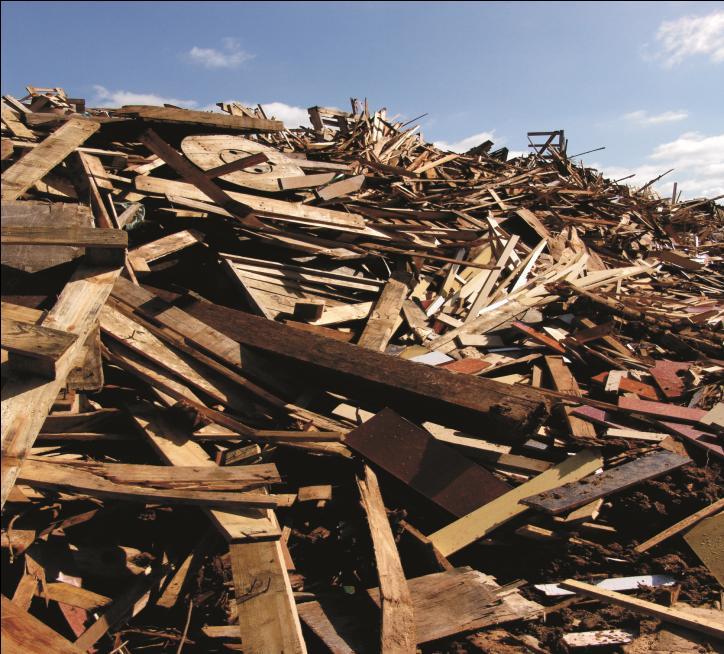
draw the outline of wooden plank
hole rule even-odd
[[[41,227],[10,225],[3,225],[0,229],[0,242],[4,245],[34,245],[41,246],[70,245],[77,247],[96,248],[125,249],[128,243],[128,233],[122,230],[87,227]]]
[[[520,501],[534,493],[556,487],[563,483],[580,479],[592,473],[604,464],[597,449],[586,449],[494,500],[436,532],[428,537],[444,557],[452,554],[486,535],[496,528],[525,512],[529,507]]]
[[[526,498],[522,500],[527,505],[554,515],[577,508],[599,498],[613,494],[641,482],[667,473],[690,463],[692,459],[667,451],[657,451],[642,456],[634,460],[605,471],[598,475],[552,488]]]
[[[22,482],[36,488],[56,489],[108,499],[141,502],[155,502],[172,505],[189,505],[208,506],[231,510],[247,507],[273,507],[279,505],[274,496],[261,493],[211,491],[190,489],[159,488],[138,484],[115,481],[106,477],[91,466],[82,467],[64,462],[48,462],[35,459],[26,459],[17,477]]]
[[[714,516],[704,519],[686,533],[684,539],[698,557],[705,565],[713,577],[718,581],[720,586],[724,587],[724,513],[720,513]]]
[[[133,249],[128,252],[129,259],[138,273],[140,269],[148,268],[148,263],[152,262],[202,242],[204,241],[204,236],[195,230],[189,229],[174,233],[155,240]]]
[[[696,524],[701,520],[718,512],[724,509],[724,497],[685,518],[648,539],[634,548],[636,552],[642,553],[648,550],[671,537],[683,531]]]
[[[629,631],[618,629],[608,629],[602,630],[568,633],[562,636],[562,640],[568,648],[595,647],[600,646],[609,647],[629,643],[633,641],[635,637],[634,633]]]
[[[322,373],[341,387],[379,394],[390,407],[421,414],[439,422],[452,419],[464,422],[467,410],[486,417],[491,436],[499,434],[508,440],[530,434],[530,429],[546,414],[546,397],[535,389],[507,385],[473,376],[461,375],[376,352],[350,344],[299,331],[281,324],[201,300],[185,304],[186,312],[203,319],[205,324],[213,326],[236,343],[236,356],[239,356],[239,343],[306,364],[299,374],[300,381],[307,375],[317,386]]]
[[[546,356],[545,361],[551,376],[555,390],[568,395],[577,396],[582,396],[579,386],[575,378],[566,365],[562,357]],[[572,436],[584,438],[596,438],[597,435],[594,427],[590,422],[575,415],[570,407],[564,407],[565,416]]]
[[[660,419],[667,419],[676,422],[683,422],[689,424],[697,424],[706,413],[706,411],[699,409],[683,407],[677,405],[643,400],[624,396],[619,398],[618,403],[618,408],[645,415],[650,415]]]
[[[376,476],[369,467],[365,465],[363,477],[357,479],[361,502],[366,514],[370,530],[380,585],[382,620],[380,643],[380,653],[385,654],[416,654],[416,636],[412,601],[382,498]]]
[[[291,190],[309,188],[314,188],[332,181],[336,175],[333,171],[326,173],[322,173],[278,178],[278,182],[280,190]]]
[[[38,383],[38,378],[11,379],[2,387],[2,506],[13,485],[18,472],[59,392],[78,352],[96,323],[98,315],[120,273],[120,269],[89,268],[81,266],[66,285],[56,303],[43,322],[43,326],[75,334],[78,338],[68,351],[57,371],[56,379],[45,383]]]
[[[8,360],[9,368],[18,372],[33,373],[45,378],[55,379],[57,372],[57,367],[62,357],[77,340],[77,335],[26,322],[21,322],[8,318],[3,317],[1,324],[1,337],[2,347],[10,353]]]
[[[166,122],[218,128],[225,131],[258,132],[270,132],[281,131],[285,129],[281,121],[256,118],[245,116],[234,116],[226,114],[190,110],[170,107],[164,107],[141,105],[125,105],[119,109],[115,109],[114,113],[121,116],[132,116],[155,122]]]
[[[716,622],[710,619],[699,617],[677,609],[662,606],[655,603],[624,595],[618,592],[602,589],[594,585],[572,579],[568,579],[559,584],[564,588],[586,596],[591,597],[623,607],[632,611],[651,615],[665,622],[670,622],[719,639],[724,639],[724,623],[720,621]]]
[[[292,654],[304,654],[306,650],[280,543],[272,539],[280,537],[279,525],[273,512],[268,510],[248,509],[234,512],[209,511],[209,515],[230,544],[230,552],[241,638],[250,653],[261,654],[268,652],[288,652]],[[131,414],[132,419],[149,439],[163,460],[172,465],[194,465],[211,466],[215,465],[200,445],[192,441],[172,423],[149,405],[141,409],[135,406]],[[254,538],[264,538],[258,542],[249,542]]]
[[[1,196],[3,200],[16,200],[61,162],[100,128],[100,124],[91,121],[79,119],[71,119],[45,139],[37,146],[2,173],[2,187]]]
[[[384,353],[390,339],[399,323],[401,309],[409,290],[406,284],[391,278],[385,285],[369,316],[367,323],[358,341],[358,346]]]
[[[316,194],[320,200],[328,201],[341,196],[355,193],[361,189],[365,179],[365,175],[357,175],[327,185],[316,190]]]
[[[405,420],[390,409],[385,409],[346,435],[345,441],[346,445],[453,515],[459,517],[467,514],[508,492],[510,487],[496,478],[489,472],[431,436],[428,432]],[[400,456],[399,452],[405,452],[405,456]]]
[[[83,650],[72,643],[26,611],[20,608],[3,595],[1,599],[2,605],[2,654],[76,654],[82,654]]]

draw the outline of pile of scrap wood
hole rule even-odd
[[[216,113],[146,105],[96,110],[58,88],[29,88],[26,98],[2,97],[2,637],[8,652],[387,652],[705,651],[722,645],[724,566],[722,349],[724,209],[713,199],[683,200],[614,182],[569,157],[563,132],[531,133],[531,155],[513,158],[487,141],[461,155],[443,151],[421,139],[418,128],[353,100],[350,111],[310,107],[310,128],[289,129],[259,108],[221,102]]]

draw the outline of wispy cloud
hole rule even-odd
[[[247,61],[254,58],[256,56],[241,49],[241,45],[238,39],[227,37],[222,40],[222,49],[208,48],[204,48],[196,46],[192,47],[186,54],[187,58],[193,63],[197,64],[209,69],[219,69],[223,68],[230,69],[237,68]]]
[[[488,140],[494,141],[496,139],[494,131],[477,133],[454,142],[441,141],[435,141],[433,145],[444,151],[450,151],[460,153],[464,153]]]
[[[663,194],[669,194],[674,180],[685,197],[714,196],[724,194],[724,160],[721,155],[724,150],[724,133],[711,136],[707,136],[697,132],[686,132],[674,140],[657,146],[648,157],[645,164],[634,167],[610,166],[593,166],[600,168],[610,179],[619,179],[634,173],[634,178],[625,182],[638,188],[671,168],[675,170],[653,186]]]
[[[719,63],[724,61],[724,11],[717,10],[709,14],[701,16],[685,16],[678,19],[661,23],[656,34],[657,48],[652,58],[661,61],[665,67],[670,68],[680,63],[686,58],[699,55],[708,57],[712,62]]]
[[[94,85],[95,97],[93,103],[109,107],[138,104],[147,105],[159,105],[169,104],[187,108],[191,108],[196,107],[198,103],[193,100],[187,100],[170,97],[166,97],[151,93],[141,93],[123,90],[110,90],[103,86],[99,85]]]
[[[647,111],[643,110],[633,111],[622,116],[624,120],[644,126],[654,125],[680,121],[686,119],[689,115],[687,111],[683,110],[677,111],[668,111],[657,114],[650,115]]]

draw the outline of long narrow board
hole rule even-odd
[[[498,498],[436,532],[429,536],[433,544],[443,556],[448,556],[462,549],[529,509],[527,505],[522,503],[523,499],[536,492],[556,487],[563,483],[580,479],[596,471],[604,463],[597,449],[586,449],[569,458]]]
[[[2,175],[2,185],[1,196],[3,200],[16,200],[41,179],[100,128],[100,124],[92,121],[75,118],[68,121],[6,170]]]
[[[322,375],[346,387],[353,383],[355,389],[378,395],[380,399],[396,410],[401,407],[408,412],[418,412],[437,422],[450,419],[460,422],[485,417],[491,434],[512,440],[531,434],[530,430],[546,415],[547,397],[535,389],[508,385],[469,375],[461,375],[305,332],[262,318],[200,300],[184,303],[184,310],[236,342],[236,356],[240,357],[238,343],[305,364],[299,371],[301,381],[306,374],[318,384]],[[124,291],[131,285],[123,283]]]
[[[346,435],[345,444],[350,448],[424,496],[456,517],[464,516],[509,491],[509,486],[453,449],[432,437],[429,433],[404,419],[390,409],[385,409]]]
[[[282,121],[255,118],[244,116],[234,116],[226,114],[190,110],[171,107],[163,107],[143,105],[126,105],[113,111],[116,114],[122,116],[131,116],[143,119],[147,121],[176,123],[185,124],[192,126],[202,126],[218,128],[228,131],[257,132],[272,132],[285,130]]]
[[[638,483],[670,472],[691,462],[690,458],[668,451],[656,451],[640,457],[634,460],[605,471],[599,475],[579,480],[526,497],[523,502],[532,507],[555,515],[566,511],[570,511],[602,497],[618,492]]]

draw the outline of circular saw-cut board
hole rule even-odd
[[[267,156],[268,161],[243,170],[237,171],[221,176],[222,179],[242,187],[266,191],[280,191],[278,179],[304,175],[303,170],[273,148],[239,136],[225,135],[199,135],[186,137],[181,144],[182,152],[196,165],[204,171],[262,152]]]

